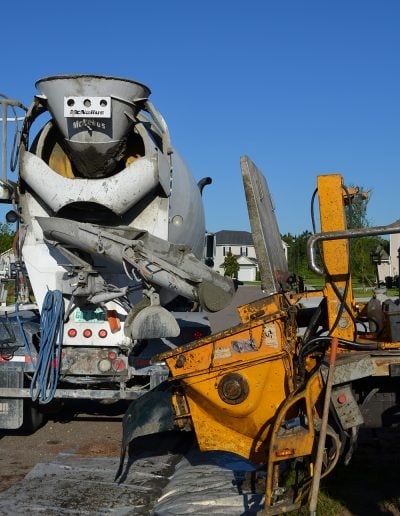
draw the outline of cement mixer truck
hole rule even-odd
[[[0,201],[12,204],[6,220],[17,223],[14,251],[15,303],[1,308],[0,327],[0,428],[20,428],[25,417],[38,426],[41,408],[56,399],[83,398],[105,400],[133,399],[159,384],[169,373],[162,363],[152,367],[150,360],[153,355],[206,335],[210,332],[205,311],[217,311],[229,304],[235,289],[232,280],[215,273],[205,262],[205,226],[201,192],[209,178],[196,182],[178,153],[172,146],[167,123],[149,99],[150,88],[133,80],[93,75],[63,75],[44,78],[35,83],[39,91],[28,108],[13,99],[2,97],[2,178],[0,182]],[[11,155],[11,169],[16,169],[16,178],[7,168],[9,122],[22,118],[22,128],[17,131]]]

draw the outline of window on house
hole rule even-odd
[[[240,255],[243,256],[248,256],[248,248],[246,247],[241,247],[240,250]]]
[[[224,245],[223,250],[223,256],[227,256],[228,253],[231,253],[231,249],[230,245],[229,247],[225,247]]]

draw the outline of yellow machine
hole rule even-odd
[[[400,309],[398,301],[388,300],[381,302],[374,298],[366,304],[357,304],[353,296],[349,266],[351,239],[356,237],[400,232],[400,225],[351,230],[346,228],[345,210],[354,193],[347,190],[340,175],[319,176],[317,184],[321,232],[312,236],[308,244],[310,267],[326,279],[323,291],[299,293],[290,290],[290,279],[265,178],[247,157],[242,157],[241,165],[254,242],[261,273],[262,287],[266,297],[239,308],[241,324],[153,358],[154,362],[167,364],[170,373],[169,380],[147,395],[133,402],[124,418],[123,451],[129,442],[140,435],[176,428],[194,430],[200,450],[223,450],[236,453],[266,468],[265,514],[275,514],[291,511],[310,500],[310,512],[314,514],[320,478],[332,471],[339,459],[350,460],[359,428],[365,421],[363,409],[377,391],[396,392],[400,390],[396,377],[400,376]]]

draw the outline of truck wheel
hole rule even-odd
[[[24,399],[24,415],[22,429],[25,432],[30,434],[33,433],[42,426],[45,421],[45,416],[43,412],[41,412],[37,404],[28,399]]]

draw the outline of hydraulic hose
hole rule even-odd
[[[33,358],[34,356],[34,350],[32,344],[26,335],[21,318],[19,310],[19,304],[17,301],[15,304],[15,310],[16,318],[20,332],[21,335],[24,343],[24,347],[26,352],[27,353],[32,364],[34,364]]]
[[[41,332],[40,345],[35,369],[30,388],[30,394],[33,401],[39,401],[40,404],[48,404],[54,397],[59,377],[63,334],[64,301],[60,290],[54,291],[48,291],[45,297],[41,313],[41,321],[40,328]]]

